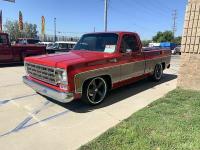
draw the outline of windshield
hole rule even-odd
[[[36,44],[40,42],[40,40],[32,39],[27,39],[27,43],[30,44]]]
[[[91,51],[106,52],[111,53],[115,52],[115,51],[117,44],[118,39],[118,35],[113,33],[104,33],[100,34],[89,34],[83,35],[83,36],[80,40],[76,45],[74,48],[74,50],[87,50]]]
[[[60,46],[59,45],[58,43],[54,43],[48,46],[48,47],[56,49]]]
[[[15,42],[18,44],[38,44],[40,41],[41,40],[31,39],[19,39]]]

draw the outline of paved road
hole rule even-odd
[[[161,97],[170,91],[176,88],[177,76],[180,60],[180,56],[173,56],[171,69],[165,71],[164,79],[159,83],[153,83],[147,80],[141,81],[135,84],[131,85],[112,91],[111,93],[104,103],[95,107],[89,107],[77,101],[67,104],[56,103],[55,101],[47,99],[37,94],[31,89],[23,84],[21,78],[25,73],[23,66],[5,66],[0,68],[0,146],[2,150],[35,150],[33,149],[42,150],[46,149],[51,150],[60,150],[75,149],[93,139],[111,127],[128,117],[133,113],[146,106],[150,103]]]

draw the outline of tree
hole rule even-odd
[[[6,21],[5,26],[4,24],[5,30],[10,36],[10,40],[12,41],[16,41],[17,38],[34,38],[36,37],[38,32],[37,29],[37,25],[29,23],[25,22],[27,23],[24,23],[24,30],[22,31],[19,30],[18,21]]]
[[[181,45],[181,42],[182,38],[183,37],[179,36],[175,38],[174,39],[174,43],[178,44],[176,45]]]
[[[142,44],[144,47],[148,47],[149,45],[150,42],[151,44],[152,40],[142,40]]]
[[[169,31],[164,31],[166,32],[159,32],[153,37],[153,41],[156,42],[160,43],[161,42],[173,42],[174,40],[173,32]]]

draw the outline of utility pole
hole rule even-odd
[[[57,41],[56,30],[56,18],[54,18],[54,37],[55,35],[54,39],[55,43]]]
[[[108,17],[108,0],[105,0],[105,4],[103,5],[105,5],[104,12],[104,27],[106,33],[107,31]]]
[[[177,30],[177,24],[176,26],[177,16],[177,10],[174,10],[172,14],[173,20],[173,24],[172,29],[173,35],[175,38],[175,34]]]

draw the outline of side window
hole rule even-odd
[[[7,44],[7,36],[5,35],[0,35],[0,44]]]
[[[121,47],[122,52],[125,53],[128,51],[133,51],[131,52],[138,51],[139,51],[139,46],[137,40],[137,38],[133,35],[124,35],[122,40]]]

